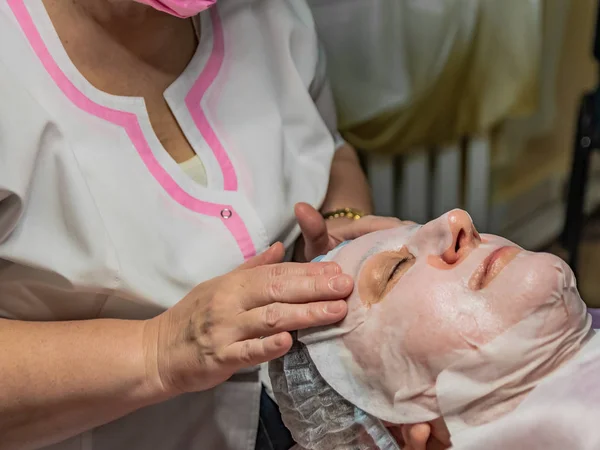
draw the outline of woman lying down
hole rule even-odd
[[[300,448],[311,450],[429,450],[450,448],[479,450],[532,449],[600,449],[600,336],[595,336],[584,303],[580,299],[571,270],[558,258],[547,254],[527,252],[501,237],[478,234],[466,212],[455,210],[425,225],[406,224],[395,229],[373,233],[339,247],[324,257],[338,262],[345,272],[355,276],[356,286],[348,301],[349,311],[345,320],[337,325],[298,333],[298,341],[287,356],[271,363],[270,370],[274,391],[286,422]]]

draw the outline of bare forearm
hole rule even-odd
[[[370,189],[367,180],[359,162],[356,152],[350,145],[346,144],[336,152],[331,169],[329,186],[326,198],[320,210],[325,212],[348,207],[357,209],[367,214],[371,214],[373,209]]]
[[[0,319],[0,449],[29,449],[60,441],[125,415],[144,406],[166,399],[159,386],[153,386],[147,375],[146,358],[143,341],[144,321],[100,320],[38,323],[14,321]]]

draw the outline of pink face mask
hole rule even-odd
[[[134,1],[151,6],[155,9],[180,18],[187,18],[192,17],[209,8],[215,4],[218,0],[135,0]]]

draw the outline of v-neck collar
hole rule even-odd
[[[206,190],[232,190],[227,188],[222,166],[215,152],[199,134],[198,122],[191,109],[200,107],[200,98],[190,104],[190,95],[194,93],[205,71],[209,69],[214,50],[214,20],[211,20],[211,13],[218,16],[216,10],[204,12],[193,18],[195,31],[198,38],[198,46],[192,58],[180,76],[164,91],[163,95],[191,147],[207,169],[207,186],[200,186],[192,180],[171,157],[158,138],[151,124],[145,101],[142,97],[114,95],[98,89],[86,79],[72,61],[66,51],[41,0],[31,0],[26,2],[34,24],[46,46],[49,54],[59,68],[73,85],[78,90],[92,102],[102,106],[136,115],[145,140],[162,168],[184,189],[190,194],[198,198],[206,197]],[[228,160],[225,168],[232,168],[231,164]],[[225,153],[219,141],[220,153]],[[207,91],[207,87],[200,97]]]
[[[232,205],[239,204],[237,175],[234,167],[202,107],[202,100],[217,78],[222,67],[225,56],[225,36],[219,12],[216,6],[201,14],[202,34],[199,47],[191,63],[180,78],[194,80],[189,92],[183,94],[190,119],[214,155],[222,174],[223,184],[221,189],[205,188],[188,177],[162,146],[152,128],[143,100],[138,98],[120,97],[105,93],[92,86],[74,66],[62,44],[41,1],[32,0],[26,5],[24,0],[6,0],[22,30],[43,67],[65,96],[80,110],[123,128],[148,171],[174,201],[190,211],[220,219],[235,239],[244,258],[248,259],[256,254],[256,248],[244,220]],[[168,100],[170,89],[179,89],[177,82],[165,93]],[[191,127],[182,124],[182,129],[192,133]],[[190,71],[200,71],[197,75],[186,73]],[[206,52],[207,45],[211,51]]]

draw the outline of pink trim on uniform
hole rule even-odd
[[[30,44],[50,76],[71,102],[79,108],[88,113],[117,125],[123,127],[144,163],[152,175],[175,201],[189,210],[202,214],[220,218],[235,239],[244,258],[248,259],[256,254],[256,249],[244,222],[231,206],[207,202],[195,198],[184,191],[157,161],[144,135],[136,114],[113,109],[97,104],[83,94],[66,76],[53,58],[39,33],[23,0],[6,0],[12,10]],[[215,30],[213,50],[206,67],[185,100],[189,107],[192,98],[196,106],[192,113],[198,127],[213,150],[223,170],[226,190],[235,190],[237,186],[237,178],[231,162],[199,106],[201,98],[215,79],[222,62],[224,51],[222,25],[216,11],[212,9],[211,14]],[[223,210],[228,210],[233,214],[227,219],[223,218]]]
[[[213,47],[210,56],[204,69],[185,98],[186,105],[195,124],[203,137],[213,152],[221,168],[224,182],[224,190],[229,191],[236,191],[238,186],[237,175],[230,159],[228,155],[209,122],[207,117],[202,107],[201,102],[207,91],[213,84],[223,65],[224,53],[224,33],[220,17],[216,8],[213,8],[209,11],[213,26]]]

